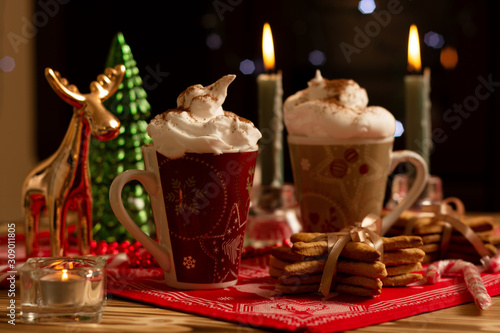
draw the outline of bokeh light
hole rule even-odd
[[[457,51],[454,47],[450,46],[445,46],[441,51],[440,58],[440,62],[443,67],[448,70],[454,69],[456,66],[458,62],[458,55]]]
[[[374,1],[375,0],[360,0],[358,6],[359,11],[363,14],[371,14],[376,9],[376,5]]]
[[[326,57],[324,53],[324,52],[318,50],[314,50],[309,53],[308,59],[311,64],[315,66],[319,66],[323,65],[326,61]]]
[[[400,121],[396,120],[396,128],[395,130],[394,137],[401,137],[404,132],[404,128],[402,123]]]
[[[441,35],[432,31],[425,33],[424,40],[425,44],[433,48],[438,49],[442,48],[445,42],[444,37]]]
[[[14,70],[15,66],[15,61],[12,57],[8,56],[4,56],[4,57],[0,59],[0,70],[2,70],[4,72],[10,72]]]
[[[220,36],[216,33],[212,33],[207,37],[206,42],[207,46],[212,50],[216,50],[220,48],[222,44],[222,40]]]
[[[247,75],[252,74],[255,70],[255,65],[253,61],[248,59],[244,59],[246,60],[241,61],[239,68],[241,72],[245,75]]]

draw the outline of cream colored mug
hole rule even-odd
[[[326,232],[337,231],[356,222],[361,222],[366,215],[371,214],[381,215],[388,176],[399,163],[410,162],[416,168],[416,178],[406,198],[382,218],[382,235],[392,226],[403,211],[411,206],[418,198],[427,183],[428,175],[427,165],[421,156],[414,152],[405,150],[401,151],[393,151],[393,137],[378,139],[365,138],[343,139],[320,138],[297,136],[288,136],[288,141],[297,196],[301,212],[303,231]]]

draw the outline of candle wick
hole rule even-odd
[[[408,64],[407,69],[410,75],[420,75],[421,73],[421,71],[420,70],[416,70],[416,69],[413,65],[409,65]]]

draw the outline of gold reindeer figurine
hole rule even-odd
[[[64,256],[69,246],[67,236],[67,216],[69,210],[78,212],[77,230],[80,255],[85,255],[89,253],[92,236],[92,197],[88,156],[90,134],[102,141],[113,139],[118,135],[120,126],[118,119],[114,116],[101,103],[116,92],[125,74],[125,66],[117,65],[114,69],[108,68],[90,84],[90,94],[81,94],[75,85],[69,85],[67,80],[51,69],[46,67],[45,75],[53,90],[65,101],[74,107],[72,118],[62,143],[54,155],[43,161],[30,172],[23,184],[22,196],[25,224],[25,232],[26,252],[27,256],[36,255],[38,251],[38,232],[40,215],[46,211],[50,226],[50,248],[52,256]]]

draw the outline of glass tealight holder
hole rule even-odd
[[[291,235],[300,231],[301,227],[298,216],[298,208],[293,185],[289,184],[285,184],[279,187],[258,185],[253,187],[252,191],[251,202],[246,232],[246,243],[256,248],[261,248],[267,246],[272,246],[290,237]]]
[[[58,321],[71,321],[95,323],[101,320],[106,300],[106,259],[102,257],[48,257],[44,258],[29,258],[20,270],[21,298],[21,316],[23,323],[32,323]]]
[[[416,201],[411,209],[416,210],[421,210],[423,204],[440,204],[443,199],[442,179],[439,176],[430,175],[427,184],[424,189],[418,200]],[[396,174],[393,179],[390,198],[386,206],[387,209],[392,209],[400,203],[406,196],[409,189],[412,185],[414,179],[406,174]]]

